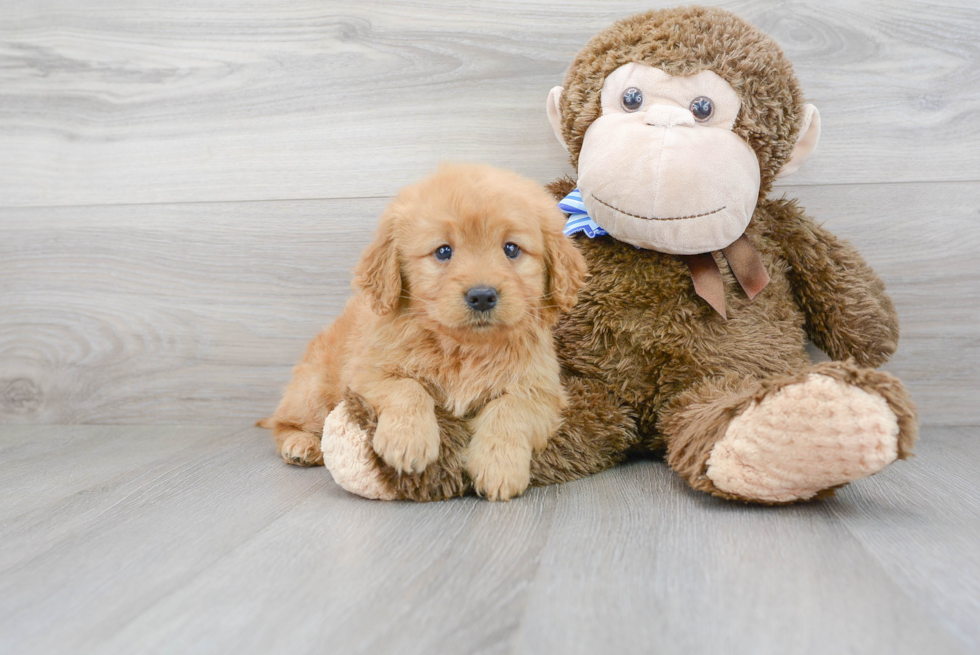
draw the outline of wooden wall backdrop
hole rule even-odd
[[[616,18],[672,2],[615,0],[338,2],[323,0],[178,0],[166,3],[131,0],[25,0],[0,6],[0,423],[248,423],[271,410],[307,340],[339,311],[348,292],[349,271],[389,196],[445,159],[474,160],[511,167],[544,183],[570,170],[544,116],[544,99],[582,43]],[[887,282],[904,321],[901,348],[888,368],[909,383],[927,425],[976,425],[980,369],[980,14],[976,1],[774,2],[746,0],[720,3],[756,23],[781,43],[823,119],[824,134],[815,158],[776,192],[799,197],[813,216],[858,245]]]

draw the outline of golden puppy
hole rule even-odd
[[[362,395],[379,413],[373,449],[398,472],[419,473],[438,457],[441,438],[433,407],[439,405],[460,417],[470,417],[472,437],[464,458],[477,492],[493,500],[505,500],[523,492],[529,484],[531,452],[543,449],[558,424],[564,401],[551,331],[559,313],[573,307],[585,274],[585,260],[562,231],[564,217],[553,198],[535,183],[510,172],[479,165],[444,165],[431,177],[403,190],[381,216],[376,237],[355,268],[355,294],[338,320],[312,341],[272,419],[261,423],[272,430],[281,455],[289,464],[322,465],[319,441],[326,415],[339,403],[345,386]]]

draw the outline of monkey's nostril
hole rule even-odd
[[[496,305],[498,298],[498,294],[496,289],[488,287],[475,287],[468,290],[465,295],[466,302],[474,311],[486,312],[490,310]]]

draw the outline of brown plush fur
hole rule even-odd
[[[646,13],[618,22],[592,39],[569,67],[561,102],[565,139],[575,166],[585,131],[600,113],[600,92],[605,76],[626,62],[643,62],[679,76],[709,69],[726,79],[739,94],[743,105],[734,130],[752,146],[761,165],[761,198],[746,233],[759,252],[772,282],[751,302],[740,289],[724,258],[716,257],[726,285],[728,320],[723,319],[695,293],[687,265],[676,256],[637,248],[609,237],[576,238],[592,272],[574,308],[561,319],[554,333],[569,401],[562,426],[532,463],[534,485],[562,482],[607,469],[635,451],[667,454],[667,461],[692,487],[729,498],[704,477],[707,458],[734,416],[752,402],[816,371],[883,397],[898,419],[900,457],[909,456],[916,434],[916,414],[905,390],[894,377],[865,368],[882,365],[897,347],[898,328],[895,310],[880,280],[854,248],[807,219],[795,201],[767,199],[775,174],[791,153],[801,122],[802,95],[789,63],[771,39],[727,11],[697,7]],[[460,493],[468,487],[463,471],[425,472],[438,480],[438,488],[399,487],[399,497],[428,500]],[[811,368],[804,346],[808,337],[836,360],[854,360]],[[576,187],[572,179],[562,179],[548,188],[559,199]],[[453,427],[443,420],[444,438],[456,438]]]
[[[585,274],[584,261],[572,242],[561,235],[563,217],[543,188],[510,172],[474,165],[443,166],[434,176],[402,191],[380,220],[377,238],[356,267],[355,285],[362,291],[351,300],[342,316],[313,340],[270,423],[282,456],[290,463],[314,465],[323,463],[318,444],[325,417],[339,402],[346,387],[360,394],[381,416],[375,432],[374,449],[399,472],[418,473],[439,455],[440,435],[435,416],[465,418],[473,435],[466,461],[481,491],[492,497],[510,497],[528,485],[528,469],[513,490],[498,479],[526,453],[525,470],[530,466],[530,450],[540,450],[558,422],[564,403],[551,331],[559,312],[573,306]],[[468,290],[478,286],[496,288],[499,300],[490,312],[473,311],[463,299]],[[433,253],[448,243],[453,255],[446,261],[437,260]],[[508,258],[503,248],[508,243],[519,245],[519,256]]]

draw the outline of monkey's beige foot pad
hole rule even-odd
[[[777,503],[809,499],[820,491],[874,474],[897,459],[899,429],[896,416],[882,397],[824,375],[812,374],[803,382],[787,386],[752,404],[731,421],[724,436],[714,447],[708,460],[706,475],[719,490],[747,499]]]
[[[395,490],[383,480],[378,467],[377,458],[372,446],[370,435],[349,416],[345,403],[342,402],[326,417],[321,444],[324,464],[337,484],[350,493],[369,499],[392,500],[396,498]]]

